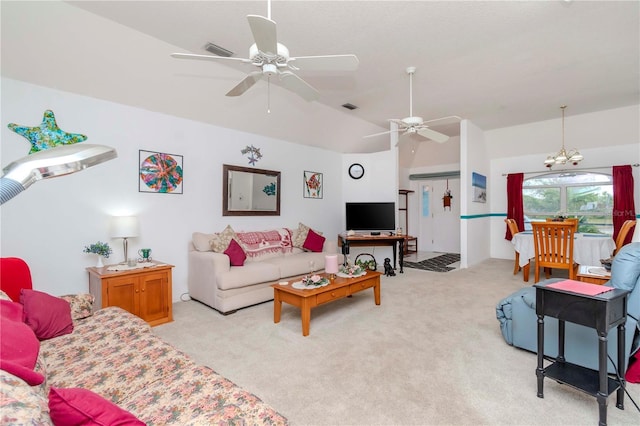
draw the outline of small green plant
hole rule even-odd
[[[109,258],[109,255],[113,252],[108,243],[104,243],[99,241],[97,243],[89,245],[90,246],[85,246],[83,252],[96,254],[106,257],[104,258]]]

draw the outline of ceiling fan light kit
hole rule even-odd
[[[359,61],[355,55],[333,55],[290,57],[289,51],[286,46],[277,42],[277,30],[275,21],[271,21],[271,2],[268,0],[268,17],[256,15],[246,15],[255,43],[249,47],[249,58],[231,58],[233,53],[221,48],[223,52],[228,51],[231,55],[221,54],[213,47],[220,47],[209,43],[206,49],[220,56],[214,56],[180,53],[174,53],[170,56],[179,59],[191,59],[221,61],[239,61],[259,68],[261,70],[252,72],[226,94],[226,96],[239,96],[243,94],[264,76],[269,87],[272,76],[278,76],[283,87],[295,93],[307,101],[313,101],[319,99],[319,92],[292,71],[304,70],[325,71],[353,71],[358,68]],[[208,46],[213,46],[211,51]]]
[[[567,152],[565,148],[564,139],[564,121],[566,105],[561,105],[562,115],[562,146],[560,151],[555,155],[549,155],[544,162],[544,164],[547,168],[551,168],[555,165],[565,165],[567,162],[575,166],[584,159],[583,155],[575,148]]]

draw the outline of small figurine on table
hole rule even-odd
[[[384,261],[384,266],[385,276],[394,276],[396,275],[390,263],[390,258],[385,258]]]

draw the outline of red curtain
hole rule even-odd
[[[524,174],[522,173],[516,173],[507,175],[507,218],[515,219],[519,230],[524,230],[523,198],[522,193]],[[505,237],[508,240],[512,240],[512,235],[507,225],[507,227]]]
[[[622,166],[613,166],[613,227],[614,225],[613,239],[616,239],[623,223],[627,220],[635,220],[636,217],[634,199],[634,182],[631,165],[624,165]],[[633,233],[629,233],[624,244],[630,243]]]

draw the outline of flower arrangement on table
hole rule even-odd
[[[328,284],[329,280],[327,278],[319,276],[320,275],[307,275],[309,276],[305,276],[302,280],[302,284],[306,286],[318,286],[318,287],[323,285]]]
[[[97,243],[89,245],[90,246],[85,246],[83,252],[88,253],[97,254],[106,258],[108,258],[113,252],[108,243],[104,243],[99,241]]]
[[[348,265],[344,265],[340,266],[339,271],[342,275],[343,274],[350,276],[356,276],[361,274],[366,271],[365,270],[366,268],[359,264],[346,264]]]

